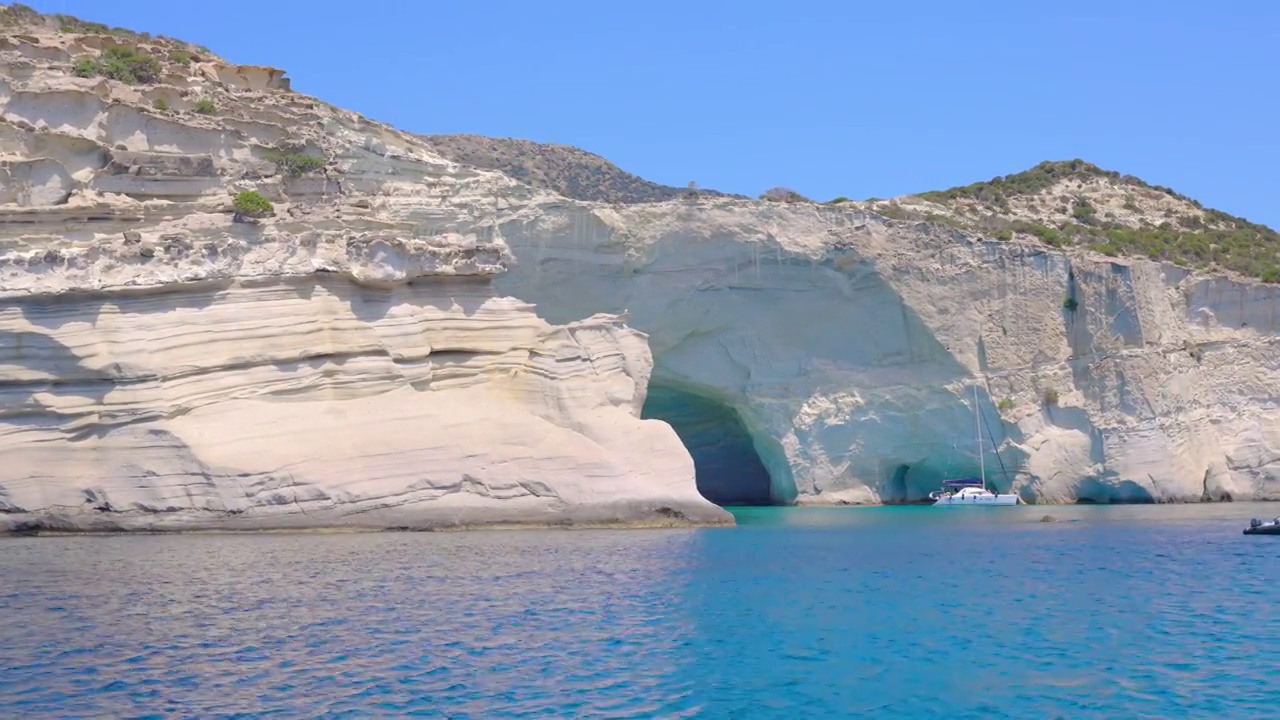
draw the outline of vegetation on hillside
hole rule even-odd
[[[1280,232],[1210,208],[1172,190],[1077,159],[1041,163],[1026,171],[916,196],[892,201],[866,200],[873,211],[892,218],[934,223],[1002,240],[1033,239],[1055,248],[1083,247],[1114,256],[1138,256],[1201,269],[1222,269],[1280,284]],[[624,171],[602,157],[570,146],[470,135],[427,135],[419,137],[443,156],[463,164],[499,171],[522,182],[578,200],[629,203],[666,201],[694,195],[744,198],[711,190],[661,185]],[[39,25],[54,31],[111,36],[99,55],[76,58],[72,71],[81,77],[104,77],[135,85],[159,83],[165,67],[187,66],[209,54],[207,49],[168,38],[108,26],[63,14],[45,15],[22,3],[0,6],[0,30]],[[283,148],[267,154],[285,176],[296,177],[319,171],[327,161],[297,148]],[[779,187],[765,191],[761,199],[786,203],[814,202],[791,189]],[[202,96],[192,106],[195,113],[210,115],[219,112],[212,99]],[[168,112],[170,101],[160,97],[151,101],[157,111]],[[850,201],[839,196],[826,204],[840,205]]]
[[[56,14],[51,17],[57,20],[60,32],[87,34],[103,34],[134,38],[142,36],[142,34],[125,28],[113,27],[98,22],[86,21],[67,14]]]
[[[884,214],[895,213],[902,219],[919,219],[985,233],[1003,241],[1018,235],[1031,236],[1053,247],[1083,246],[1113,256],[1138,256],[1202,269],[1221,268],[1270,282],[1280,282],[1280,232],[1216,210],[1204,208],[1200,203],[1169,188],[1149,184],[1133,176],[1108,171],[1079,160],[1046,162],[1020,173],[948,189],[921,193],[917,197],[954,209],[956,216],[914,212],[895,204]],[[1068,179],[1101,179],[1118,188],[1133,188],[1162,194],[1184,206],[1184,213],[1166,209],[1161,217],[1141,217],[1136,225],[1101,219],[1086,193],[1075,197],[1069,209],[1070,219],[1051,225],[1018,216],[1010,204],[1012,198],[1037,195]],[[979,217],[972,216],[965,204],[979,206]],[[1138,206],[1128,199],[1124,207],[1137,212]]]
[[[941,203],[962,199],[970,199],[1007,208],[1009,197],[1032,195],[1050,188],[1062,180],[1070,178],[1103,178],[1118,184],[1159,191],[1200,208],[1199,203],[1166,187],[1151,185],[1134,176],[1106,170],[1079,159],[1068,161],[1045,161],[1023,172],[938,191],[931,191],[918,194],[923,199]]]
[[[233,205],[237,218],[243,217],[250,218],[260,218],[270,216],[274,211],[272,203],[256,191],[244,191],[237,194],[233,200]]]
[[[157,35],[85,20],[66,14],[56,14],[46,15],[25,4],[13,3],[6,6],[0,6],[0,28],[13,28],[45,24],[65,33],[106,35],[136,42],[148,42],[169,46],[175,48],[169,59],[184,66],[194,59],[200,59],[199,54],[212,55],[208,48],[195,45],[161,35]]]
[[[19,3],[14,3],[4,7],[0,7],[0,27],[12,27],[29,24],[39,21],[43,17],[41,13],[26,5]]]
[[[266,159],[276,164],[282,173],[289,177],[299,177],[319,170],[324,167],[326,162],[325,158],[307,154],[300,148],[292,147],[268,150],[265,154]]]
[[[129,46],[113,46],[104,50],[99,58],[83,57],[78,59],[73,67],[73,73],[81,77],[102,76],[130,84],[152,84],[159,81],[162,70],[162,66],[158,60],[135,47]]]
[[[1169,188],[1149,184],[1136,177],[1106,170],[1080,160],[1040,163],[1027,171],[945,190],[921,193],[918,197],[944,206],[953,213],[922,211],[897,202],[874,202],[874,211],[892,218],[931,222],[1004,240],[1018,236],[1032,238],[1057,249],[1080,245],[1114,256],[1139,256],[1203,269],[1222,268],[1271,282],[1280,282],[1280,232],[1222,212],[1204,208],[1200,203]],[[601,157],[571,147],[468,135],[424,136],[440,153],[458,162],[497,170],[514,178],[576,199],[621,202],[647,202],[668,200],[687,195],[691,190],[659,185],[624,172]],[[1172,216],[1146,217],[1138,227],[1104,219],[1085,194],[1075,197],[1065,209],[1069,220],[1047,224],[1032,217],[1021,216],[1010,203],[1011,199],[1039,195],[1068,179],[1100,180],[1114,187],[1164,195],[1186,206],[1187,211]],[[805,204],[813,201],[788,188],[777,186],[760,195],[761,200]],[[849,201],[842,196],[827,203],[834,205]],[[699,190],[701,194],[718,195],[722,193]]]

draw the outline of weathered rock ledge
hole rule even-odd
[[[129,239],[63,252],[54,273],[19,272],[21,256],[7,256],[0,333],[0,451],[5,459],[0,492],[0,531],[230,530],[235,529],[430,529],[472,526],[558,526],[720,524],[731,520],[695,492],[692,461],[667,424],[638,419],[652,362],[643,335],[607,314],[554,326],[537,318],[531,305],[492,293],[489,273],[501,266],[502,248],[376,238],[303,240],[277,236],[242,247],[227,241],[210,251],[176,242],[141,263],[128,262],[140,243]]]

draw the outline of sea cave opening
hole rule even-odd
[[[738,412],[726,403],[688,391],[660,384],[652,384],[642,410],[642,418],[661,420],[671,425],[692,456],[695,466],[697,489],[704,498],[720,506],[765,506],[779,504],[773,497],[771,476],[760,457],[746,426]]]

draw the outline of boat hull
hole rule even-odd
[[[1262,525],[1257,527],[1251,527],[1244,529],[1243,533],[1246,535],[1280,535],[1280,525]]]
[[[989,495],[947,496],[937,498],[933,504],[938,506],[1009,506],[1018,504],[1019,500],[1018,496],[1013,494],[993,494]]]

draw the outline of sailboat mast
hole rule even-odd
[[[975,427],[975,433],[977,440],[978,456],[980,467],[980,476],[983,489],[986,490],[985,465],[983,454],[983,450],[978,400],[978,387],[975,382],[974,389],[974,405]]]

